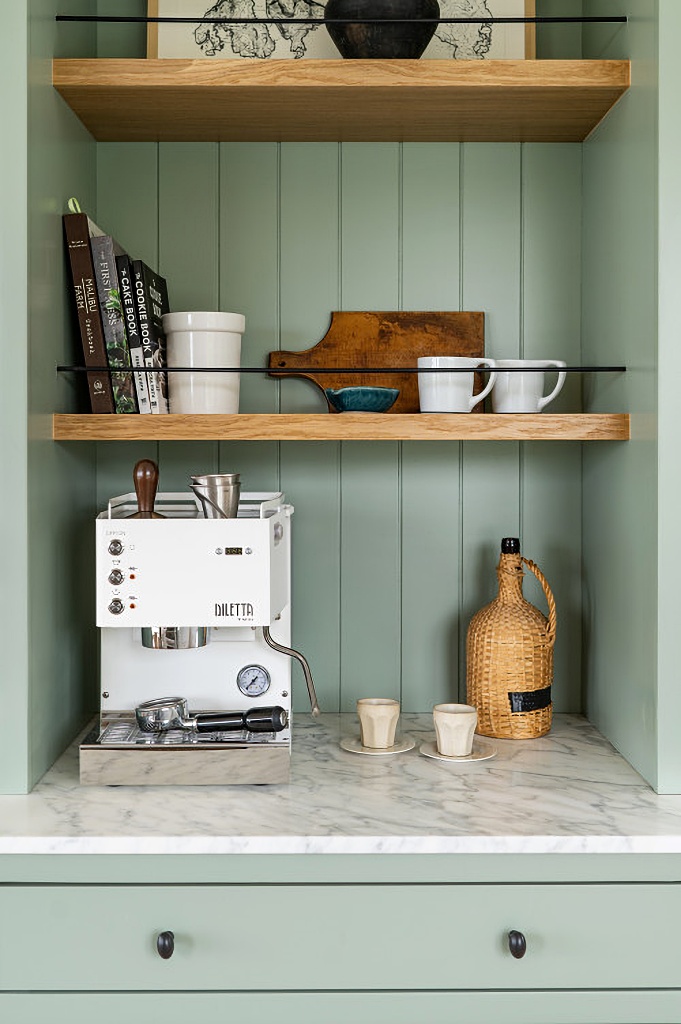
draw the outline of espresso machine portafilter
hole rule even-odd
[[[288,713],[283,707],[258,707],[244,712],[205,713],[189,716],[187,701],[183,698],[162,698],[143,703],[136,708],[136,720],[141,730],[148,733],[160,733],[178,729],[200,732],[222,732],[246,730],[253,732],[281,732],[288,724]]]
[[[100,720],[96,735],[81,746],[81,781],[87,784],[215,784],[284,782],[288,779],[291,743],[291,658],[298,660],[302,666],[314,715],[319,711],[310,669],[303,655],[291,648],[291,615],[290,556],[292,507],[281,493],[240,493],[236,516],[208,518],[200,494],[187,492],[155,492],[158,478],[153,465],[135,469],[135,493],[113,497],[96,522],[97,624],[100,628]],[[209,477],[195,478],[211,497],[214,493]]]

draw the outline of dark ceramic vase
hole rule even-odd
[[[325,19],[378,18],[385,22],[380,24],[359,24],[349,21],[343,24],[326,24],[329,34],[343,58],[416,59],[423,54],[437,27],[435,20],[405,23],[394,22],[389,19],[437,19],[441,16],[438,0],[328,0],[325,9]]]

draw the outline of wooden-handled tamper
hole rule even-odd
[[[138,506],[138,511],[127,518],[166,518],[163,515],[154,511],[154,504],[158,486],[159,472],[157,464],[151,460],[144,459],[137,462],[134,468],[133,477]]]

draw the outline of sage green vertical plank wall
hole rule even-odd
[[[12,481],[12,499],[0,502],[0,523],[3,536],[13,538],[5,553],[4,583],[0,590],[0,611],[7,635],[13,639],[3,654],[3,669],[0,675],[0,693],[3,705],[14,725],[0,747],[0,789],[3,793],[24,792],[29,788],[28,694],[29,595],[28,590],[29,544],[28,524],[27,421],[28,250],[26,232],[28,198],[27,171],[28,116],[26,83],[27,79],[28,32],[27,3],[23,0],[5,9],[3,16],[3,30],[0,36],[0,89],[3,97],[12,97],[12,103],[4,99],[3,114],[4,145],[0,159],[0,179],[3,195],[12,197],[12,202],[6,204],[0,241],[0,315],[2,326],[0,334],[0,470],[4,481]]]
[[[174,311],[199,310],[219,310],[219,145],[215,143],[161,143],[158,155],[159,206],[158,229],[159,248],[158,269],[167,280],[170,308]],[[164,490],[187,491],[191,474],[218,472],[218,442],[171,442],[159,443],[159,458],[162,475],[161,485]]]
[[[629,369],[625,375],[596,379],[585,395],[588,410],[632,412],[632,439],[629,443],[584,446],[584,538],[587,713],[592,721],[653,786],[659,783],[656,760],[657,720],[666,686],[677,687],[676,679],[656,679],[658,633],[657,610],[657,518],[658,454],[656,437],[657,287],[657,6],[656,2],[590,3],[589,14],[629,14],[628,32],[613,34],[611,45],[598,51],[599,57],[621,57],[624,42],[632,58],[632,87],[584,146],[583,219],[583,357],[591,363],[624,363]]]
[[[267,366],[267,353],[279,347],[279,220],[278,191],[280,146],[275,143],[227,143],[220,146],[219,259],[219,309],[245,314],[245,334],[242,340],[241,366]],[[224,442],[220,445],[220,472],[240,472],[243,491],[275,490],[280,487],[278,442]],[[259,374],[241,374],[239,411],[255,413],[277,412],[279,408],[279,383]]]
[[[79,195],[85,209],[95,211],[95,148],[91,139],[51,87],[51,59],[55,45],[57,5],[51,0],[35,0],[29,6],[28,131],[28,278],[29,282],[28,403],[29,675],[28,683],[29,757],[29,786],[36,782],[91,714],[95,636],[92,628],[94,587],[92,549],[83,545],[83,537],[91,533],[91,514],[95,491],[95,446],[55,445],[51,438],[51,417],[54,410],[73,408],[70,382],[56,375],[57,363],[82,362],[82,351],[71,308],[72,290],[64,253],[61,216],[68,196]],[[22,346],[13,330],[15,357],[11,375],[13,387],[17,387]],[[82,2],[71,6],[72,13],[91,14],[93,5]],[[10,93],[25,88],[25,75],[16,79]],[[86,46],[91,32],[75,32],[80,44]],[[21,238],[27,226],[25,220],[14,240]],[[10,474],[12,493],[18,491]],[[11,146],[13,158],[20,149]]]
[[[595,22],[582,24],[582,51],[585,59],[639,59],[632,49],[629,36],[631,19],[638,20],[640,15],[645,21],[657,14],[652,9],[657,0],[603,0],[582,0],[583,16],[596,17],[626,16],[629,20],[628,24]]]
[[[458,699],[458,610],[461,546],[460,513],[460,443],[403,442],[402,449],[401,501],[402,509],[401,635],[402,655],[402,709],[426,711],[434,704]],[[402,156],[402,299],[404,308],[416,310],[458,310],[460,285],[459,162],[459,144],[404,145]]]
[[[292,562],[293,612],[293,646],[302,650],[311,663],[321,707],[326,711],[340,710],[340,497],[339,474],[340,442],[293,442],[280,445],[281,487],[294,505]],[[339,144],[290,143],[281,145],[280,184],[280,219],[281,347],[287,349],[309,348],[322,338],[328,329],[331,311],[340,308],[339,280]],[[328,406],[320,390],[303,381],[285,380],[281,384],[281,412],[325,412]],[[302,675],[294,662],[294,708],[302,710],[310,707]]]
[[[681,5],[661,0],[659,7],[659,301],[659,373],[657,385],[659,417],[658,464],[658,650],[657,669],[658,691],[658,787],[661,792],[679,792],[681,788],[681,752],[677,727],[681,717],[679,689],[679,656],[677,639],[679,618],[679,584],[680,432],[678,415],[681,374],[678,295],[681,276],[681,204],[679,198],[679,169],[681,165],[681,149],[679,135],[678,99],[681,92],[681,78],[678,57],[678,44],[681,37]]]
[[[538,59],[579,59],[582,55],[582,26],[578,23],[549,23],[536,26],[536,55]],[[582,15],[582,0],[548,0],[536,0],[536,15],[543,17],[578,17]]]
[[[340,295],[339,260],[339,168],[341,147],[335,143],[286,143],[281,145],[280,194],[280,247],[279,251],[281,296],[281,348],[287,350],[306,349],[316,344],[328,331],[331,311],[339,308]],[[318,388],[306,381],[284,380],[281,385],[281,412],[325,412],[328,408],[326,400]]]
[[[352,710],[359,696],[400,696],[400,509],[399,498],[400,452],[397,442],[342,442],[341,465],[341,710]],[[397,144],[352,144],[343,145],[341,186],[342,236],[341,277],[343,309],[352,310],[388,310],[400,308],[399,269],[399,236],[400,150]]]
[[[97,27],[97,56],[104,58],[146,58],[146,25],[133,23],[99,23]],[[97,14],[104,16],[108,15],[136,17],[147,15],[147,5],[146,0],[113,0],[97,0]]]
[[[581,145],[527,145],[523,147],[522,253],[522,287],[523,359],[560,359],[572,365],[581,365]],[[527,557],[537,562],[547,578],[556,600],[559,623],[554,662],[553,700],[556,711],[577,712],[582,708],[581,679],[582,555],[581,532],[581,444],[528,442],[521,446],[521,507],[523,548]],[[561,394],[546,412],[575,412],[581,409],[581,385],[579,375],[569,374]],[[528,571],[524,586],[525,596],[544,612],[547,603],[537,580]],[[546,394],[556,381],[555,373],[546,376]]]
[[[466,144],[462,149],[462,309],[485,312],[485,353],[492,358],[517,357],[520,352],[521,284],[521,146],[514,144]],[[459,618],[461,681],[460,697],[465,695],[465,639],[469,621],[473,614],[497,594],[496,572],[501,537],[520,535],[519,444],[514,442],[476,442],[463,445],[462,483],[462,549]]]
[[[132,258],[140,258],[152,266],[157,265],[158,251],[158,145],[154,143],[97,143],[97,218],[100,227],[114,236]],[[100,442],[97,446],[97,506],[102,510],[110,497],[131,491],[133,487],[132,472],[135,463],[142,458],[158,459],[158,445],[154,442]]]

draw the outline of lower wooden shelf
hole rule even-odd
[[[630,436],[630,419],[628,414],[390,414],[356,413],[330,414],[244,414],[233,415],[123,415],[55,414],[53,418],[53,439],[58,440],[110,441],[223,440],[448,440],[628,440]]]

